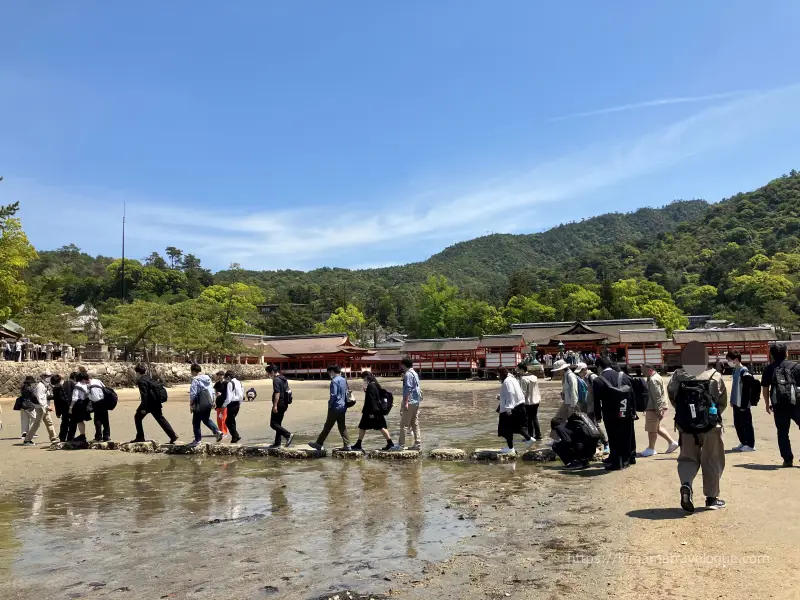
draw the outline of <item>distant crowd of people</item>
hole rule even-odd
[[[582,363],[590,366],[594,366],[598,357],[595,352],[587,351],[582,351],[578,352],[569,350],[571,351],[552,353],[538,353],[537,356],[539,362],[547,369],[551,369],[556,362],[561,361],[570,366],[576,366]]]
[[[58,343],[49,345],[50,349],[50,354],[48,357],[48,346],[29,342],[21,339],[15,340],[4,339],[0,341],[0,352],[4,361],[15,362],[49,360],[58,360],[64,357],[64,346]],[[28,351],[26,354],[26,345]]]
[[[708,367],[708,352],[700,342],[687,343],[681,355],[683,366],[675,371],[665,385],[655,366],[645,366],[646,377],[631,377],[607,356],[595,356],[596,373],[583,360],[571,365],[564,357],[551,364],[552,377],[561,379],[561,404],[549,425],[553,448],[569,470],[587,468],[598,452],[602,452],[606,470],[619,471],[657,454],[655,447],[659,436],[667,442],[666,454],[681,450],[677,460],[681,507],[694,512],[693,480],[702,469],[706,508],[719,509],[726,505],[720,498],[720,480],[726,463],[721,416],[730,404],[739,444],[732,451],[755,452],[756,442],[751,409],[763,399],[767,413],[773,415],[783,466],[792,467],[794,459],[789,434],[792,421],[800,428],[800,365],[787,359],[787,345],[779,343],[770,346],[771,361],[759,381],[743,364],[739,352],[727,353],[727,365],[733,370],[730,395],[719,370]],[[117,394],[83,367],[66,378],[45,372],[38,378],[26,376],[14,408],[20,412],[23,445],[31,447],[42,422],[52,443],[67,441],[87,441],[86,422],[94,422],[94,441],[111,440],[110,412],[116,407]],[[423,395],[419,377],[409,357],[402,360],[403,384],[397,443],[393,441],[387,421],[395,400],[368,370],[361,374],[364,394],[357,441],[351,444],[346,422],[346,411],[356,404],[350,385],[337,365],[326,369],[331,380],[325,423],[318,437],[308,445],[320,451],[335,424],[342,439],[342,451],[360,451],[367,431],[379,431],[384,438],[386,451],[404,450],[409,430],[414,439],[410,449],[421,450],[420,411]],[[254,388],[246,392],[233,371],[217,371],[212,378],[193,363],[189,397],[194,445],[201,443],[203,424],[220,441],[239,442],[242,438],[236,424],[241,403],[256,397]],[[502,366],[499,370],[498,418],[497,435],[506,441],[501,454],[514,454],[514,435],[521,435],[527,448],[543,438],[537,414],[541,400],[538,379],[523,362],[512,373]],[[174,445],[179,438],[163,414],[163,404],[169,397],[163,383],[150,375],[143,364],[135,368],[140,399],[134,418],[136,436],[133,442],[145,442],[143,420],[150,413]],[[266,367],[266,376],[272,380],[270,427],[276,432],[272,447],[291,446],[295,437],[282,423],[294,397],[287,381],[275,364]],[[634,421],[643,413],[649,445],[637,454]],[[675,412],[676,441],[663,424],[670,405]],[[61,420],[57,434],[51,413]]]

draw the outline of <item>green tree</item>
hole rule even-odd
[[[369,338],[370,331],[366,330],[367,322],[363,313],[354,304],[349,304],[345,307],[340,307],[323,323],[319,323],[314,326],[314,333],[346,333],[349,337],[352,343],[358,346],[366,343]]]
[[[514,296],[509,300],[507,305],[503,311],[503,315],[508,324],[519,323],[526,323],[551,321],[555,319],[556,313],[555,308],[541,303],[533,297],[519,296]]]
[[[430,276],[425,284],[420,287],[421,292],[418,301],[418,336],[425,338],[444,337],[448,335],[448,319],[453,311],[453,304],[459,289],[449,284],[447,278],[443,276]]]
[[[676,329],[686,329],[689,323],[688,319],[672,301],[658,300],[652,300],[641,306],[641,312],[636,316],[655,318],[657,325],[665,329],[668,336]]]
[[[0,322],[4,322],[8,318],[22,309],[27,299],[28,285],[23,279],[23,273],[30,263],[37,258],[37,254],[23,230],[20,220],[11,216],[15,213],[15,209],[4,207],[0,215]]]
[[[180,268],[181,264],[181,260],[183,256],[183,251],[173,246],[170,246],[166,248],[165,252],[168,257],[170,261],[170,267],[173,269]]]

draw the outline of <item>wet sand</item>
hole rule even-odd
[[[510,464],[504,465],[418,463],[348,462],[329,459],[300,463],[267,459],[163,457],[99,451],[51,452],[0,442],[0,475],[4,484],[0,507],[0,586],[3,598],[229,598],[328,598],[345,589],[394,598],[515,598],[656,597],[685,598],[798,597],[791,583],[798,558],[798,469],[780,469],[773,424],[761,405],[754,409],[758,452],[729,455],[721,490],[729,508],[686,516],[678,507],[675,455],[642,459],[627,471],[607,474],[598,468],[570,474],[553,465]],[[422,422],[425,448],[448,445],[469,449],[478,445],[499,447],[493,398],[498,384],[469,382],[427,382]],[[305,441],[315,438],[325,411],[326,383],[292,383],[296,399],[285,422]],[[246,442],[269,441],[265,382],[261,382],[260,399],[242,408],[241,427]],[[166,415],[185,439],[191,431],[188,411],[172,390]],[[133,402],[122,402],[112,416],[112,431],[132,432]],[[546,424],[557,405],[557,387],[546,386],[540,422]],[[726,413],[726,448],[736,444],[731,415]],[[5,436],[19,418],[4,405]],[[369,432],[365,446],[376,449],[382,442],[379,432]],[[636,426],[640,451],[646,439],[641,419]],[[145,421],[149,436],[163,435],[154,423]],[[354,438],[358,413],[348,418]],[[695,502],[703,503],[698,477]],[[327,445],[340,443],[334,429]],[[386,384],[397,392],[399,381]]]

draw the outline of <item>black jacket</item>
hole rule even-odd
[[[371,415],[369,414],[378,415],[383,414],[381,409],[380,392],[380,386],[375,382],[370,382],[365,392],[365,398],[362,410],[362,414]]]
[[[622,373],[622,386],[627,385],[631,390],[625,403],[626,407],[622,406],[622,397],[611,387],[618,388],[618,371],[612,370],[603,371],[593,382],[593,387],[595,414],[607,420],[614,418],[632,418],[635,414],[635,401],[632,390],[633,382],[627,374]]]
[[[145,374],[139,377],[137,381],[137,386],[140,393],[141,405],[148,409],[155,406],[160,406],[161,402],[156,390],[156,383],[149,375]]]

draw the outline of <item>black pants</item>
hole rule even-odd
[[[323,445],[333,426],[335,423],[337,425],[345,447],[349,446],[349,438],[346,423],[346,411],[339,412],[329,408],[325,424],[317,440],[317,444]]]
[[[136,441],[145,441],[145,436],[143,428],[143,420],[147,414],[152,414],[157,423],[160,425],[164,432],[169,438],[170,442],[175,441],[178,437],[167,420],[163,415],[161,404],[154,405],[149,407],[141,403],[136,412],[134,419],[136,430]]]
[[[740,443],[755,449],[755,437],[751,410],[751,406],[739,407],[732,404],[735,429]]]
[[[789,435],[792,420],[800,427],[800,405],[782,404],[778,404],[773,407],[774,420],[777,430],[778,444],[781,456],[786,461],[793,461],[793,457]]]
[[[227,416],[225,422],[231,436],[231,441],[235,442],[241,439],[236,427],[236,417],[238,414],[240,407],[240,402],[232,402],[227,407]]]
[[[281,443],[282,438],[290,439],[291,433],[282,426],[282,422],[287,409],[279,406],[278,408],[278,412],[271,412],[270,426],[276,433],[274,445],[278,447]]]
[[[103,400],[93,403],[95,432],[95,440],[110,439],[110,433],[109,412],[104,405]]]
[[[609,454],[610,464],[622,466],[629,464],[635,453],[635,436],[633,418],[621,418],[617,415],[610,417],[605,420],[610,453]]]
[[[73,439],[76,426],[71,427],[71,422],[70,415],[67,407],[67,410],[61,413],[60,421],[59,436],[59,440],[63,442]],[[72,435],[70,435],[70,428],[72,431]]]
[[[539,404],[524,405],[525,406],[528,433],[532,435],[537,440],[542,439],[542,436],[538,419],[538,414]]]

